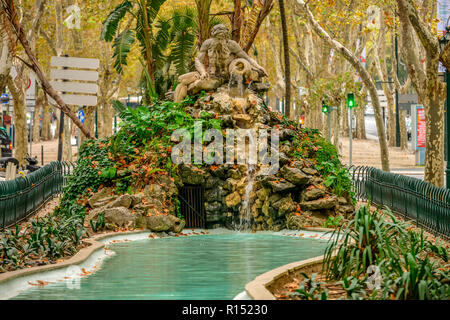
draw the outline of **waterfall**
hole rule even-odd
[[[244,85],[244,78],[242,73],[235,71],[237,70],[232,70],[230,74],[230,79],[228,85],[229,95],[232,97],[238,97],[242,98],[244,95],[244,90],[245,92]]]
[[[239,231],[247,231],[251,229],[251,207],[252,203],[251,198],[251,194],[254,188],[254,179],[256,174],[257,166],[256,164],[251,164],[247,163],[246,167],[247,183],[245,190],[244,196],[243,197],[242,206],[240,214],[240,221],[239,225],[235,226],[235,229]]]

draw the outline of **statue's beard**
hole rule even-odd
[[[228,69],[229,58],[231,53],[225,40],[220,40],[216,38],[216,40],[217,40],[212,49],[212,56],[210,56],[210,62],[214,65],[215,69],[214,73],[218,76],[223,76],[227,73]]]
[[[213,53],[214,52],[216,57],[221,60],[224,59],[228,58],[230,54],[230,51],[223,38],[222,41],[218,40],[213,49]]]
[[[215,35],[215,38],[219,40],[225,40],[227,38],[227,34],[225,33],[219,33]]]

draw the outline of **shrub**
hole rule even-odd
[[[450,299],[450,273],[448,263],[448,252],[438,240],[434,243],[424,238],[423,231],[419,232],[414,231],[408,224],[398,221],[389,210],[370,212],[370,204],[360,208],[355,214],[354,219],[333,232],[333,236],[326,250],[323,267],[328,280],[340,280],[349,297],[356,299],[362,298],[375,299]],[[367,274],[370,269],[377,270],[381,282],[379,287],[368,288],[365,284],[373,278]]]

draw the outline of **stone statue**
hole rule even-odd
[[[203,90],[208,91],[214,90],[228,81],[229,82],[231,69],[235,68],[241,72],[252,73],[257,74],[257,78],[267,77],[266,71],[241,48],[237,42],[229,39],[229,30],[224,24],[218,24],[212,28],[212,38],[205,41],[202,45],[199,53],[195,61],[196,71],[181,75],[178,79],[178,84],[174,94],[174,101],[179,102],[183,100],[188,93],[193,94],[197,93]],[[208,58],[208,67],[206,67],[206,58]]]

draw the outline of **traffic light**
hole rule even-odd
[[[347,98],[347,104],[348,108],[352,109],[355,105],[355,100],[354,93],[348,93]]]
[[[326,105],[325,101],[322,101],[322,112],[326,114],[327,113],[329,112],[329,106]]]

